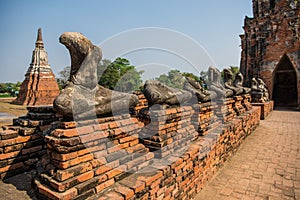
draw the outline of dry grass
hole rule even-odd
[[[0,113],[7,113],[8,115],[17,117],[19,116],[26,115],[27,111],[26,106],[18,105],[11,104],[11,102],[15,99],[5,99],[0,98]],[[0,117],[0,126],[10,124],[12,124],[12,121],[8,119],[2,119]]]

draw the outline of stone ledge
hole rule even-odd
[[[259,107],[261,107],[260,119],[262,120],[266,119],[266,118],[271,112],[274,108],[274,101],[271,100],[271,101],[263,103],[252,103],[251,102],[252,106]]]

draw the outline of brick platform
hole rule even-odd
[[[35,186],[40,198],[61,199],[67,199],[71,198],[82,199],[100,192],[107,187],[114,184],[125,176],[133,173],[150,164],[151,160],[154,156],[144,145],[139,143],[138,133],[141,128],[140,124],[136,118],[131,118],[130,115],[122,115],[122,116],[102,118],[77,122],[72,121],[58,122],[52,126],[52,129],[46,137],[47,149],[48,155],[43,158],[39,164],[43,170],[39,172],[39,176],[34,180]]]
[[[251,102],[252,106],[261,107],[260,119],[263,120],[270,114],[274,107],[274,101],[271,100],[271,101],[263,103],[252,103]]]
[[[15,127],[19,127],[28,129],[32,128],[39,134],[37,145],[41,145],[42,149],[23,148],[17,151],[38,152],[34,164],[38,161],[36,174],[33,183],[37,196],[42,199],[85,199],[89,197],[103,199],[178,199],[192,198],[235,151],[245,137],[252,133],[259,123],[260,107],[254,107],[248,111],[240,108],[245,98],[238,99],[229,99],[221,103],[202,103],[191,106],[186,106],[161,110],[149,110],[143,107],[138,113],[140,119],[127,115],[92,119],[75,122],[60,118],[53,113],[51,107],[29,107],[27,117],[22,117],[14,120],[14,126],[5,127],[10,130],[0,136],[5,140],[16,140],[24,131],[14,132]],[[2,154],[7,161],[19,162],[17,157],[5,157],[10,155]],[[27,143],[23,140],[22,147]],[[10,145],[10,148],[15,148],[15,145]]]
[[[226,99],[218,101],[216,101],[217,105],[217,107],[215,113],[218,118],[224,123],[228,122],[234,118],[237,115],[234,109],[235,100],[232,98],[226,98]]]
[[[43,130],[45,130],[51,122],[59,120],[53,112],[52,107],[28,107],[28,112],[26,116],[17,118],[13,120],[13,125],[3,126],[0,132],[0,175],[1,179],[7,178],[13,175],[35,168],[35,165],[42,155],[46,154],[46,147],[43,140]]]
[[[185,106],[183,107],[173,108],[165,110],[150,110],[147,114],[143,116],[143,120],[148,121],[145,124],[145,126],[139,134],[140,141],[149,149],[154,152],[156,158],[161,158],[171,154],[175,151],[180,148],[188,145],[194,140],[195,140],[198,134],[191,122],[194,111],[191,106]]]
[[[259,125],[260,108],[253,108],[250,112],[246,112],[242,115],[231,122],[225,124],[224,127],[208,135],[199,138],[190,145],[183,149],[179,149],[172,154],[161,159],[154,159],[152,165],[147,167],[140,171],[130,176],[125,178],[91,199],[166,199],[190,199],[203,188],[205,183],[213,176],[221,165],[228,159],[247,135],[251,134],[254,129]]]
[[[251,110],[252,106],[250,102],[251,102],[251,95],[249,94],[245,94],[241,96],[243,96],[242,104],[246,110],[247,111]]]
[[[217,104],[212,102],[208,102],[204,103],[199,103],[193,106],[194,112],[195,110],[192,120],[195,130],[200,134],[198,135],[202,136],[206,135],[209,131],[213,130],[222,123],[218,118],[215,113],[217,109]]]

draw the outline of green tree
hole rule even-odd
[[[233,74],[233,79],[239,71],[239,67],[235,66],[230,66],[230,70],[231,70]]]
[[[231,66],[227,69],[230,69],[231,73],[232,71],[233,77],[233,81],[236,75],[239,71],[239,67],[235,66]],[[224,71],[222,69],[221,75],[223,81],[224,78]]]
[[[64,86],[67,82],[69,80],[71,67],[70,66],[66,66],[64,69],[59,72],[59,78],[56,79],[60,89],[64,87]]]
[[[175,88],[182,89],[183,87],[184,82],[184,78],[182,74],[181,74],[179,70],[170,70],[167,75],[165,74],[160,75],[156,80],[160,81],[162,83],[166,84],[168,86]]]
[[[191,78],[196,81],[200,81],[200,78],[192,73],[184,72],[181,74],[185,77],[187,77]]]
[[[0,93],[6,93],[7,96],[16,96],[19,92],[21,84],[22,83],[18,81],[17,83],[0,83]]]
[[[108,74],[113,74],[113,70],[115,74],[113,75],[117,75],[118,74],[117,69],[114,68],[114,66],[109,66],[113,63],[110,60],[106,59],[102,59],[99,63],[97,67],[97,75],[99,83],[100,84],[107,87],[108,88],[112,88],[114,87],[110,87],[109,78],[110,75]],[[106,74],[103,73],[105,72]]]
[[[137,71],[134,66],[130,65],[130,63],[127,59],[123,58],[117,58],[115,61],[111,62],[109,60],[105,59],[101,62],[99,64],[97,69],[99,84],[107,88],[118,91],[126,92],[130,92],[136,90],[138,90],[140,86],[142,83],[141,75],[144,71]]]

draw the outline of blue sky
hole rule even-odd
[[[242,27],[245,15],[252,17],[252,0],[228,0],[224,1],[218,0],[190,0],[186,1],[172,0],[105,0],[28,0],[24,1],[12,0],[0,0],[0,40],[1,44],[0,65],[0,82],[11,82],[22,81],[29,66],[36,39],[37,30],[40,26],[43,31],[43,37],[50,64],[55,75],[66,66],[70,65],[70,59],[67,49],[57,41],[62,33],[69,31],[81,32],[90,39],[93,43],[102,47],[104,57],[112,60],[118,56],[126,57],[139,69],[145,70],[146,79],[157,71],[166,71],[174,69],[196,73],[205,69],[210,65],[214,65],[221,69],[232,65],[239,66],[241,48],[239,35],[243,33]]]

